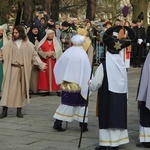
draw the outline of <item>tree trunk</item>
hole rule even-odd
[[[45,10],[47,13],[48,18],[52,17],[51,16],[51,0],[46,0],[45,3]]]
[[[9,4],[10,6],[13,5],[13,0],[9,0]]]
[[[51,19],[58,20],[59,20],[59,8],[60,0],[52,0],[51,7]]]
[[[95,18],[95,12],[96,8],[95,10],[96,4],[96,0],[87,0],[87,7],[86,14],[86,18],[90,20],[94,20]]]
[[[29,1],[28,3],[24,3],[23,8],[22,20],[24,20],[27,25],[32,23],[33,21],[33,15],[34,7],[31,1],[29,4]]]
[[[136,20],[138,16],[142,11],[144,14],[143,26],[146,27],[147,25],[147,9],[149,1],[150,0],[130,0],[131,2],[131,4],[133,8],[133,14],[132,19],[135,20]]]

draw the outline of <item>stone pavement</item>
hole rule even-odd
[[[60,102],[60,98],[53,94],[52,96],[40,97],[42,96],[33,95],[31,99],[31,103],[25,106],[23,110],[24,118],[20,119],[16,117],[16,109],[9,109],[8,113],[8,117],[0,120],[0,150],[78,150],[78,145],[80,134],[80,130],[78,124],[79,123],[75,121],[68,124],[68,128],[67,131],[61,133],[57,132],[52,129],[54,120],[53,115],[58,106]],[[127,150],[142,150],[142,148],[136,148],[136,144],[138,141],[138,131],[139,121],[137,107],[137,103],[135,100],[138,82],[139,82],[140,68],[130,68],[128,72],[129,83],[128,106],[128,126],[130,139],[130,143],[120,147],[120,149]],[[94,92],[90,98],[89,105],[89,132],[83,133],[83,137],[80,150],[94,150],[98,143],[98,122],[95,116],[96,96],[96,92]],[[65,127],[66,123],[64,121],[63,126]]]

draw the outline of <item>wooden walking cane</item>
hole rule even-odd
[[[82,131],[84,126],[86,114],[87,109],[89,100],[89,93],[90,91],[88,87],[87,98],[85,108],[84,113],[82,125],[81,129],[80,138],[78,146],[79,149],[81,145],[82,136],[83,132]],[[92,67],[90,76],[90,80],[92,77],[93,70],[94,64],[94,55],[93,53]]]

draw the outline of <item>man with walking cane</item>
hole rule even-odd
[[[62,55],[56,63],[54,69],[54,73],[56,81],[56,83],[61,85],[62,95],[61,99],[61,103],[57,109],[54,115],[55,120],[53,128],[58,131],[64,131],[66,130],[62,128],[62,123],[63,121],[72,122],[73,120],[77,120],[82,131],[83,132],[89,131],[88,130],[87,126],[88,118],[88,110],[86,111],[86,115],[84,124],[82,123],[83,121],[84,112],[86,104],[86,100],[88,91],[88,81],[90,77],[91,69],[90,60],[89,62],[88,56],[82,46],[85,41],[85,37],[80,35],[74,35],[71,39],[72,44],[73,42],[73,46],[67,49]]]
[[[119,145],[125,144],[129,142],[128,136],[127,125],[127,94],[128,90],[127,79],[127,73],[126,69],[125,64],[120,55],[119,52],[121,49],[131,45],[131,44],[135,37],[135,33],[130,27],[124,26],[125,27],[119,26],[115,26],[110,28],[104,33],[103,40],[104,43],[107,47],[106,57],[106,61],[100,64],[95,73],[95,75],[91,81],[89,81],[89,87],[91,91],[99,90],[98,91],[98,108],[99,130],[99,146],[94,149],[97,150],[117,150],[119,147]],[[117,30],[123,29],[121,28],[125,28],[128,32],[129,33],[127,38],[119,39],[113,34]]]

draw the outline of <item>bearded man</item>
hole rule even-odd
[[[12,40],[11,40],[5,44],[2,50],[0,57],[3,61],[4,75],[2,87],[2,98],[0,104],[2,107],[3,105],[3,110],[1,114],[0,113],[0,118],[2,118],[7,117],[7,113],[8,107],[17,108],[17,112],[16,116],[20,118],[23,118],[23,114],[21,112],[22,107],[25,105],[25,96],[27,96],[28,104],[29,102],[29,86],[32,64],[38,65],[40,69],[45,70],[46,68],[46,64],[42,62],[34,49],[34,45],[30,42],[27,39],[24,29],[20,26],[16,26],[13,30],[13,36]]]

